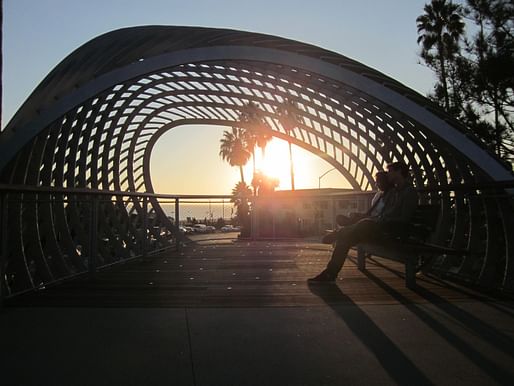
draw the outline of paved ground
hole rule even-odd
[[[369,261],[367,272],[358,272],[352,259],[348,261],[336,285],[308,286],[304,280],[322,268],[331,252],[328,247],[314,243],[278,242],[235,243],[226,241],[203,241],[188,247],[181,253],[166,253],[144,262],[135,262],[100,273],[94,278],[78,280],[9,302],[0,315],[1,343],[0,373],[3,385],[334,385],[429,385],[514,385],[514,303],[478,294],[468,289],[430,277],[418,277],[419,288],[415,291],[405,289],[400,265],[377,258]]]

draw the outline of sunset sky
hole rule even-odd
[[[37,85],[64,57],[83,44],[99,35],[119,28],[140,25],[182,25],[227,28],[271,34],[312,44],[331,50],[361,62],[383,72],[424,95],[432,88],[433,74],[419,63],[415,18],[423,12],[424,0],[366,0],[272,1],[214,0],[210,1],[138,0],[4,0],[3,61],[3,96],[2,129],[6,125],[16,111]],[[228,194],[239,178],[239,172],[220,159],[218,155],[220,139],[224,128],[210,126],[183,126],[172,130],[161,138],[154,149],[151,162],[152,178],[155,190],[162,193],[205,194]],[[332,167],[295,146],[296,188],[317,188],[320,176]],[[281,181],[280,189],[290,189],[287,143],[277,140],[269,145],[267,162],[258,161],[258,167],[274,173]],[[344,179],[334,170],[321,179],[321,187],[345,187]],[[245,177],[251,180],[251,164]]]

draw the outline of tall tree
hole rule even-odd
[[[472,40],[468,45],[468,60],[471,64],[472,81],[468,83],[469,98],[474,108],[478,111],[477,115],[489,117],[492,128],[491,143],[496,154],[500,157],[512,163],[514,159],[514,37],[514,2],[505,0],[468,0],[464,12],[475,23],[478,28]]]
[[[282,104],[275,109],[276,113],[278,116],[279,122],[282,127],[288,135],[289,157],[290,165],[291,187],[292,190],[295,190],[294,173],[294,169],[292,149],[292,144],[290,139],[291,135],[295,128],[297,128],[301,121],[301,118],[297,112],[298,108],[295,102],[287,98],[285,98]]]
[[[461,9],[460,5],[455,4],[450,1],[444,0],[434,0],[424,6],[424,14],[417,18],[418,44],[422,45],[421,56],[425,62],[430,68],[434,69],[439,79],[439,85],[436,85],[436,93],[442,94],[445,110],[450,111],[450,101],[448,79],[448,66],[454,59],[459,50],[459,43],[464,33],[464,29],[465,25],[460,14]]]
[[[255,161],[255,148],[259,147],[261,150],[263,158],[265,155],[265,149],[267,145],[273,138],[271,128],[266,120],[265,113],[258,104],[251,102],[247,102],[242,108],[238,119],[239,125],[244,131],[245,140],[248,148],[252,151],[253,161],[253,171],[255,175],[255,168],[256,170]]]
[[[232,166],[239,166],[240,172],[241,182],[244,183],[244,178],[243,167],[248,161],[250,159],[251,153],[248,149],[245,141],[244,132],[242,129],[236,127],[232,127],[231,131],[224,131],[222,139],[220,141],[220,149],[219,154],[223,160],[225,160]]]
[[[417,18],[418,30],[418,43],[423,43],[421,55],[427,65],[434,70],[438,78],[432,98],[447,109],[449,113],[463,122],[466,127],[512,167],[514,161],[514,2],[510,0],[467,0],[465,6],[457,6],[442,0],[433,0],[431,4],[427,4],[424,9],[425,14]],[[437,36],[440,29],[435,27],[437,19],[441,25],[449,18],[448,13],[455,14],[453,24],[457,26],[453,34],[448,26],[446,38],[439,41],[450,42],[446,51],[439,49]],[[469,29],[463,31],[464,39],[459,39],[461,21],[458,16],[459,12],[468,21]],[[446,55],[444,62],[439,60],[441,52]],[[442,8],[446,17],[436,16],[443,13]]]

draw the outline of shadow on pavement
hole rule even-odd
[[[343,294],[339,287],[335,284],[322,285],[318,284],[309,284],[309,288],[312,293],[326,302],[338,315],[346,324],[355,335],[375,356],[384,369],[398,385],[432,385],[430,381],[410,360],[382,331],[369,317],[366,313],[359,308],[350,298]],[[334,307],[338,303],[345,303],[354,307]]]
[[[462,338],[457,335],[441,322],[437,320],[419,306],[411,302],[405,297],[368,271],[362,271],[368,278],[402,304],[435,332],[487,374],[499,384],[512,384],[507,380],[512,380],[512,374],[507,371],[492,360],[481,353]],[[427,290],[418,286],[415,291],[424,298],[430,301],[430,304],[437,307],[452,317],[492,345],[514,358],[514,345],[512,339],[508,336],[496,330],[479,319]]]

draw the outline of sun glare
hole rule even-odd
[[[266,175],[278,179],[279,183],[278,190],[287,190],[291,189],[291,182],[289,152],[288,143],[281,139],[273,138],[266,148],[264,158],[262,156],[260,149],[257,149],[256,156],[256,169],[261,171]],[[312,158],[315,157],[304,150],[293,145],[292,154],[293,152],[293,161],[295,181],[295,188],[301,188],[312,187],[316,172],[312,169]],[[253,170],[253,165],[251,160],[247,165],[245,171],[247,175],[251,175]]]
[[[261,163],[259,168],[264,174],[279,179],[279,189],[290,189],[290,169],[288,145],[285,141],[274,138],[266,148],[265,156]]]

